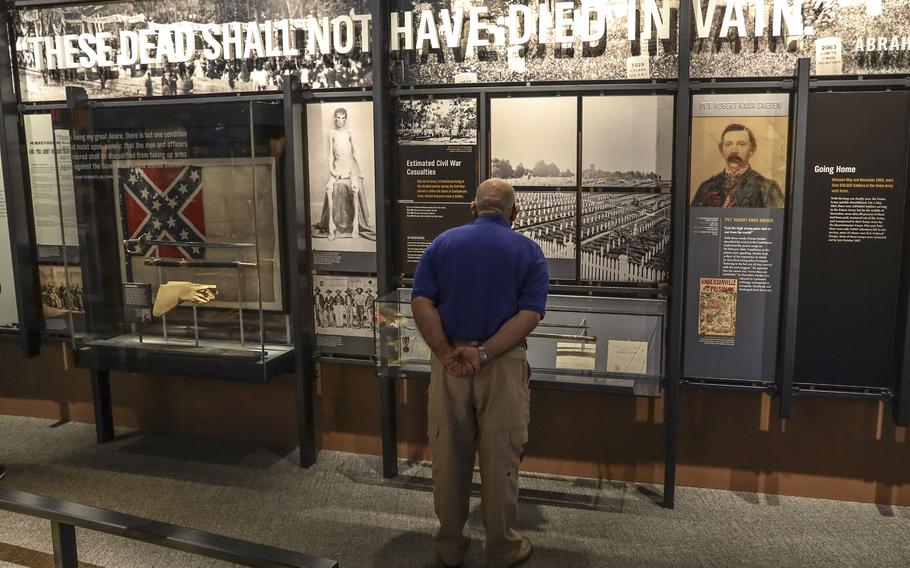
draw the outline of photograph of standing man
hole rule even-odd
[[[318,233],[327,235],[330,241],[341,235],[356,239],[362,235],[367,238],[374,239],[373,229],[369,217],[369,205],[364,192],[364,177],[356,153],[353,133],[346,125],[348,118],[347,109],[340,107],[334,111],[334,129],[329,131],[328,136],[330,165],[328,178],[325,185],[326,194],[320,219],[315,228]]]
[[[313,250],[339,253],[314,259],[314,268],[344,272],[376,272],[375,191],[372,101],[349,101],[342,105],[335,103],[310,103],[306,105],[306,116],[308,197],[310,205],[310,227]]]
[[[458,566],[462,561],[471,541],[463,532],[468,515],[475,455],[479,452],[482,481],[482,512],[486,534],[485,554],[491,568],[514,566],[531,555],[531,542],[517,531],[519,466],[527,440],[530,417],[530,395],[526,340],[545,314],[549,280],[547,262],[539,245],[510,227],[519,213],[514,188],[502,179],[491,179],[480,184],[471,207],[475,222],[448,230],[435,239],[421,257],[415,274],[412,296],[412,312],[420,332],[431,351],[431,381],[428,408],[428,432],[432,458],[435,510],[440,523],[435,542],[436,552],[443,565]]]
[[[750,161],[757,150],[757,141],[751,129],[744,125],[732,122],[723,131],[718,147],[720,153],[724,161],[724,170],[701,183],[691,202],[692,207],[741,207],[780,208],[784,207],[784,196],[778,183],[763,176],[752,168]]]

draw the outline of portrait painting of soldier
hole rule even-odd
[[[695,117],[693,121],[693,133],[691,203],[692,207],[725,207],[782,208],[785,204],[784,189],[786,185],[787,150],[787,117]]]

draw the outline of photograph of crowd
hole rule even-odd
[[[52,265],[43,265],[38,268],[41,299],[44,318],[60,318],[69,312],[80,313],[84,312],[84,301],[81,268]]]
[[[344,277],[319,275],[314,277],[314,305],[317,333],[329,335],[373,337],[373,311],[377,296],[376,279],[367,277]]]
[[[538,29],[535,25],[526,44],[511,46],[486,46],[467,49],[467,33],[464,32],[459,46],[453,49],[428,49],[392,52],[392,78],[398,85],[439,85],[457,83],[496,83],[540,81],[617,80],[627,78],[627,60],[631,57],[648,55],[651,78],[674,78],[677,73],[677,45],[675,33],[665,40],[628,41],[628,0],[603,0],[609,11],[605,35],[597,42],[583,42],[578,38],[571,44],[555,44],[551,33],[547,41],[541,42]],[[535,22],[539,20],[542,6],[553,14],[558,0],[483,0],[489,11],[481,16],[481,22],[496,23],[507,17],[511,4],[524,4],[530,7]],[[459,8],[465,9],[477,3],[463,0],[392,0],[393,11],[432,9],[437,15],[443,8],[453,12]],[[679,3],[671,0],[671,11],[675,11]],[[585,0],[575,0],[574,5],[579,8]],[[633,14],[640,27],[642,16]],[[420,18],[414,17],[415,32]]]
[[[450,144],[477,145],[477,98],[433,98],[410,99],[402,98],[397,100],[396,109],[396,120],[398,143],[404,145],[446,145]]]
[[[577,197],[575,191],[517,191],[517,202],[520,212],[513,225],[515,230],[535,241],[542,249],[547,259],[574,259],[576,252],[576,239]]]
[[[515,97],[511,98],[495,98],[491,100],[491,175],[509,181],[514,187],[538,187],[542,188],[576,186],[577,132],[577,97]]]
[[[843,75],[907,73],[910,68],[910,49],[901,46],[901,40],[910,34],[910,4],[904,0],[815,0],[801,3],[802,34],[790,32],[785,24],[783,36],[775,37],[768,33],[758,37],[739,38],[734,32],[725,37],[719,36],[725,13],[723,4],[717,1],[713,19],[709,19],[710,37],[695,40],[692,48],[691,73],[692,77],[748,77],[793,76],[798,57],[811,57],[815,72],[816,56],[815,43],[821,41],[839,40]],[[756,10],[754,2],[744,2],[745,27],[749,30],[754,30]],[[771,29],[773,15],[767,9],[765,14],[768,24],[765,29]],[[710,0],[700,0],[704,14]],[[873,50],[868,49],[868,38],[874,38]],[[879,38],[886,39],[880,47]]]
[[[199,48],[193,61],[181,63],[164,62],[147,65],[96,67],[90,69],[40,70],[31,51],[20,51],[18,57],[23,101],[64,100],[66,86],[79,86],[86,89],[90,98],[123,97],[145,97],[280,90],[289,74],[298,77],[304,88],[321,89],[368,87],[372,85],[372,60],[369,48],[360,45],[360,34],[355,34],[354,46],[350,53],[312,54],[307,52],[304,40],[292,40],[291,44],[302,52],[299,56],[207,60]],[[243,2],[211,2],[207,0],[143,0],[132,2],[87,5],[75,8],[53,8],[18,11],[17,32],[21,38],[104,32],[112,33],[113,57],[115,61],[119,50],[119,32],[152,29],[159,25],[186,23],[190,25],[258,22],[288,20],[299,30],[307,17],[329,18],[352,13],[369,14],[369,0],[250,0]],[[197,32],[197,44],[202,44]]]
[[[671,195],[667,193],[632,193],[586,192],[582,194],[581,249],[581,280],[590,281],[645,283],[665,282],[669,276]]]
[[[314,250],[376,252],[374,218],[375,202],[372,106],[372,102],[315,103],[307,106],[307,121],[309,180],[313,244]]]
[[[600,96],[595,97],[582,97],[583,118],[582,125],[582,183],[583,187],[603,187],[619,189],[632,188],[656,188],[671,186],[673,151],[673,96]]]

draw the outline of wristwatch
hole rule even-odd
[[[480,362],[481,366],[485,366],[488,361],[488,356],[486,352],[485,348],[482,344],[477,347],[480,357]]]

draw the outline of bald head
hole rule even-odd
[[[477,215],[496,215],[505,219],[510,220],[516,197],[514,188],[507,181],[497,178],[491,178],[480,184],[477,189],[475,201]]]

